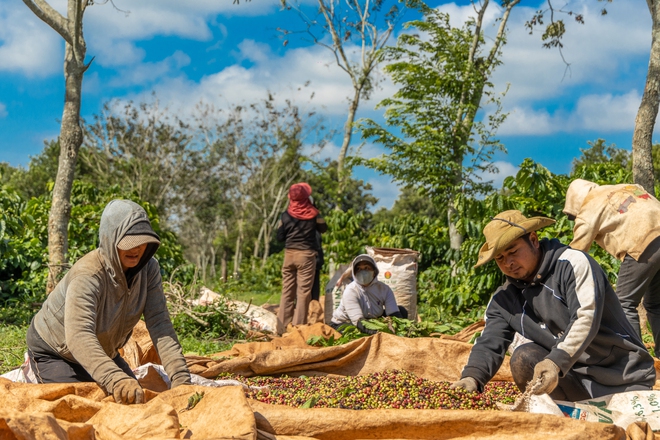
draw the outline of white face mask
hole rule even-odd
[[[373,270],[370,270],[365,269],[358,271],[355,275],[355,280],[360,284],[365,286],[369,284],[373,281],[375,274]]]

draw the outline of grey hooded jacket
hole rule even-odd
[[[113,200],[104,209],[100,224],[98,249],[90,252],[77,261],[48,297],[35,317],[32,324],[41,338],[62,358],[80,364],[92,377],[100,385],[110,393],[117,382],[129,378],[112,360],[129,339],[136,324],[143,316],[154,345],[173,386],[190,383],[190,375],[166,307],[166,300],[163,292],[159,264],[153,257],[159,244],[150,243],[138,265],[129,270],[130,286],[122,269],[117,250],[117,244],[131,227],[139,222],[149,222],[146,212],[136,203],[125,200]]]
[[[351,282],[346,288],[344,292],[340,303],[331,320],[335,324],[351,323],[356,326],[362,319],[369,319],[381,317],[384,311],[388,316],[398,312],[400,312],[393,292],[391,288],[377,279],[378,273],[377,264],[371,256],[362,253],[353,260],[351,267],[353,278],[355,278],[355,268],[358,263],[364,261],[369,262],[375,269],[375,274],[374,278],[370,284],[366,286],[362,286],[356,281]]]

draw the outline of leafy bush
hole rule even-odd
[[[369,244],[366,231],[362,227],[364,218],[363,214],[355,214],[350,210],[346,212],[337,211],[335,210],[324,217],[328,226],[328,231],[322,235],[323,245],[326,258],[326,268],[331,258],[336,263],[346,263],[352,261],[358,255],[365,252],[364,246]]]
[[[538,231],[539,238],[556,238],[566,245],[571,242],[573,225],[562,212],[567,187],[574,178],[584,178],[603,184],[630,182],[630,173],[618,167],[600,163],[580,166],[573,176],[556,175],[529,158],[521,164],[517,175],[506,178],[501,191],[487,195],[482,199],[458,197],[456,205],[458,212],[457,227],[464,239],[459,253],[450,249],[445,218],[428,218],[412,215],[403,216],[390,223],[375,225],[369,240],[385,247],[408,247],[422,252],[418,277],[418,299],[420,314],[441,322],[462,322],[466,318],[475,320],[482,316],[484,307],[493,293],[506,279],[493,262],[474,269],[479,251],[484,242],[482,230],[492,217],[505,210],[518,209],[526,216],[544,216],[556,219],[556,223]],[[590,252],[606,273],[611,283],[615,285],[620,262],[594,243]]]
[[[440,324],[436,322],[426,321],[418,322],[402,318],[392,317],[381,317],[383,318],[367,319],[361,321],[366,329],[375,330],[381,332],[409,338],[438,336],[442,334],[453,334],[461,330],[461,327],[450,323],[444,324]],[[367,336],[369,336],[359,331],[357,327],[351,324],[345,324],[339,327],[343,336],[336,339],[332,336],[326,339],[322,336],[313,336],[307,342],[308,345],[319,346],[326,346],[341,345],[356,339]]]
[[[223,301],[219,301],[210,305],[193,307],[188,311],[180,311],[173,314],[172,320],[176,334],[195,338],[210,339],[217,339],[236,338],[245,339],[245,331],[240,327],[239,322],[243,319],[247,319],[243,315],[237,314],[235,310],[230,307]]]
[[[51,204],[50,197],[45,195],[25,201],[15,191],[2,187],[0,191],[0,320],[6,323],[24,324],[28,322],[45,298],[45,291],[48,272],[48,220]],[[117,186],[102,192],[92,185],[74,181],[71,198],[72,208],[68,231],[69,261],[73,263],[98,246],[98,234],[101,214],[107,203],[113,199],[120,198],[130,199],[142,205],[151,219],[152,226],[161,238],[161,245],[156,255],[165,278],[178,267],[184,267],[178,273],[182,280],[187,281],[192,278],[192,267],[185,262],[175,234],[162,228],[154,206],[141,202],[132,195],[120,194]]]

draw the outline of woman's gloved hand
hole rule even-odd
[[[531,393],[538,395],[550,393],[555,389],[558,384],[560,368],[551,360],[549,359],[544,359],[535,366],[533,378],[531,383],[533,387]]]
[[[357,326],[356,326],[360,332],[370,335],[376,334],[377,332],[377,330],[366,329],[368,328],[364,327],[363,322],[361,319],[359,322],[358,320]]]
[[[171,389],[175,388],[181,385],[191,385],[192,383],[190,374],[186,372],[186,373],[177,374],[171,381]]]
[[[475,378],[470,377],[466,377],[451,384],[449,388],[451,389],[462,388],[469,392],[473,392],[478,391],[478,383]]]
[[[116,383],[113,388],[112,393],[116,403],[127,404],[139,404],[144,403],[144,392],[141,386],[137,380],[133,378],[126,378]]]

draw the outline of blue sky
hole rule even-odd
[[[253,0],[235,5],[232,0],[196,0],[183,2],[174,0],[114,0],[114,4],[97,2],[86,11],[84,27],[89,56],[95,58],[85,77],[82,116],[87,117],[100,112],[102,104],[111,99],[149,101],[154,91],[162,104],[181,115],[189,114],[201,99],[219,106],[259,101],[269,90],[304,107],[312,90],[316,109],[338,129],[344,121],[351,88],[349,78],[333,64],[331,52],[292,35],[285,46],[277,28],[291,28],[297,24],[297,15],[282,11],[279,0]],[[510,17],[508,42],[503,51],[502,64],[493,77],[496,90],[510,89],[501,102],[509,117],[497,134],[509,152],[495,157],[501,174],[493,176],[496,183],[514,172],[524,158],[530,157],[556,173],[569,173],[572,159],[591,141],[601,138],[622,148],[630,149],[635,117],[643,92],[651,40],[651,20],[645,0],[619,0],[607,4],[595,0],[569,1],[566,7],[584,15],[586,24],[578,25],[566,17],[568,28],[563,51],[569,70],[557,51],[541,48],[540,31],[530,36],[523,25],[545,2],[523,0]],[[43,149],[43,142],[57,137],[63,102],[63,41],[54,31],[37,19],[20,0],[0,0],[0,161],[24,166]],[[371,182],[380,206],[390,207],[399,192],[389,177],[358,169],[355,176]],[[358,117],[379,117],[383,112],[374,110],[376,104],[396,90],[386,79],[370,100],[362,102]],[[474,12],[468,2],[428,2],[450,14],[452,22],[458,25]],[[370,158],[383,152],[377,146],[366,143],[359,151]],[[339,137],[321,153],[334,158],[340,145]],[[496,11],[492,4],[486,33],[493,33]],[[51,5],[64,12],[66,0],[51,0]],[[355,136],[353,149],[362,142]],[[609,14],[599,14],[604,5]],[[302,0],[311,6],[314,1]]]

